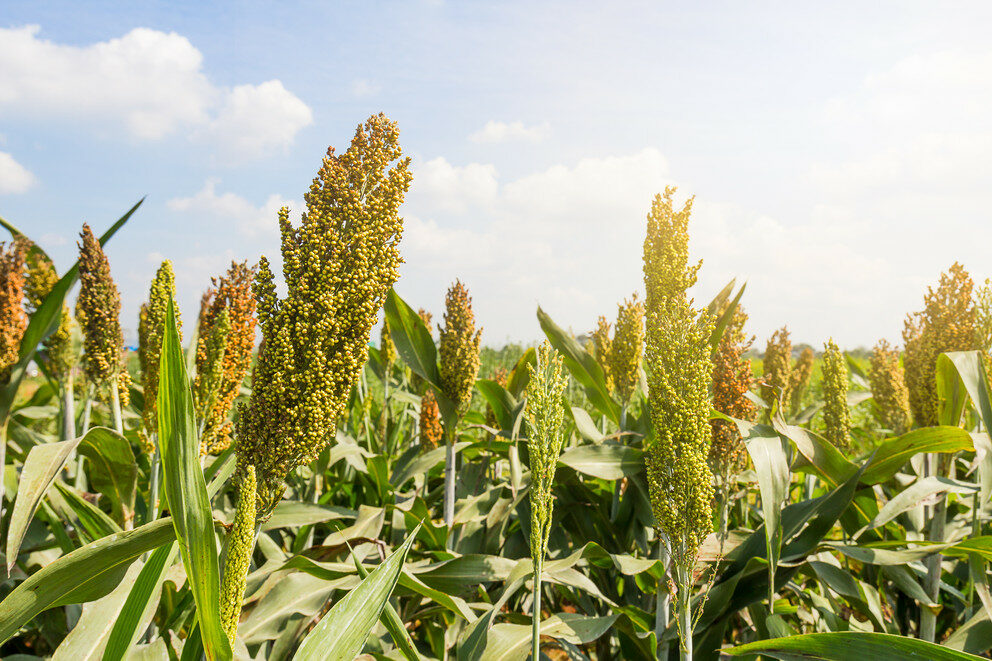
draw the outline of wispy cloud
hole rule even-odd
[[[199,215],[205,223],[254,235],[275,235],[278,231],[278,212],[281,207],[286,206],[298,211],[303,207],[275,194],[270,195],[261,205],[256,205],[245,198],[232,192],[217,192],[217,186],[220,182],[216,179],[208,179],[201,190],[191,196],[170,199],[167,203],[168,208],[174,211]]]
[[[516,140],[520,140],[536,142],[545,138],[549,132],[550,126],[547,122],[527,127],[523,122],[517,121],[508,123],[494,120],[490,120],[479,130],[469,135],[469,140],[478,143],[501,143]]]

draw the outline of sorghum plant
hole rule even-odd
[[[633,297],[619,304],[614,334],[609,348],[609,370],[617,396],[624,412],[637,385],[645,334],[644,325],[644,306],[635,293]]]
[[[138,357],[141,370],[144,399],[143,420],[146,433],[150,436],[158,430],[157,399],[161,356],[166,314],[169,300],[175,300],[175,276],[171,261],[165,259],[160,266],[151,282],[148,301],[141,306],[139,313],[138,334],[139,338]],[[178,308],[175,312],[177,330],[182,329]]]
[[[123,336],[120,323],[120,294],[111,276],[109,262],[101,246],[88,225],[84,223],[81,235],[79,266],[80,291],[77,302],[77,317],[83,329],[85,372],[91,388],[109,387],[115,426],[119,434],[124,432],[120,409],[120,373],[122,369]],[[84,413],[84,428],[89,421]]]
[[[229,550],[224,580],[230,585],[242,585],[246,557],[250,557],[257,521],[267,518],[283,494],[287,474],[299,464],[311,462],[335,433],[336,422],[346,407],[347,397],[365,363],[370,335],[387,292],[397,280],[403,222],[398,211],[411,180],[408,158],[402,158],[397,125],[379,113],[358,127],[349,149],[339,156],[331,147],[305,199],[307,209],[298,228],[290,224],[288,208],[279,212],[286,297],[278,298],[268,261],[262,257],[254,287],[262,338],[249,402],[241,408],[237,426],[237,482],[244,490],[253,471],[256,485],[255,516],[237,518],[231,533],[232,540],[252,539]],[[240,612],[243,591],[232,589],[225,596],[231,613]]]
[[[761,392],[763,398],[768,405],[772,406],[777,402],[790,403],[792,376],[792,347],[788,329],[786,326],[774,332],[767,342],[766,349],[763,359],[763,372]]]
[[[591,335],[593,347],[593,354],[597,362],[603,371],[606,385],[608,392],[614,393],[614,383],[610,369],[610,355],[612,343],[611,334],[611,326],[605,316],[599,316],[596,328]]]
[[[845,452],[851,448],[851,416],[847,401],[848,389],[848,375],[845,357],[831,338],[825,345],[825,351],[823,355],[823,386],[825,438],[838,449]]]
[[[563,421],[564,417],[563,395],[568,382],[562,372],[562,357],[546,342],[538,349],[536,363],[528,366],[530,377],[526,392],[525,412],[528,428],[528,449],[531,477],[531,483],[529,495],[531,510],[530,547],[533,566],[532,659],[540,659],[541,575],[552,523],[554,502],[552,492],[556,468],[564,441]]]
[[[792,369],[789,386],[790,413],[794,414],[798,413],[802,404],[802,400],[809,384],[815,360],[815,356],[812,348],[806,347],[802,351]]]
[[[896,435],[900,435],[909,429],[911,422],[908,393],[905,383],[905,378],[898,351],[883,339],[878,342],[872,351],[869,374],[873,403],[873,415],[881,426]]]
[[[467,411],[480,364],[481,329],[476,330],[471,298],[466,287],[457,280],[448,290],[445,300],[444,327],[439,326],[439,370],[443,393],[454,405],[459,415]],[[448,528],[452,525],[454,510],[456,457],[454,451],[455,429],[449,428],[450,423],[445,425],[445,437],[446,447],[444,519]]]
[[[701,262],[688,266],[688,225],[693,201],[690,197],[679,211],[673,208],[674,187],[667,187],[664,195],[656,195],[647,219],[647,234],[644,245],[644,276],[646,291],[647,338],[645,355],[649,391],[648,395],[653,432],[645,441],[650,496],[656,522],[672,560],[677,597],[678,624],[683,653],[686,658],[692,658],[692,632],[691,593],[694,581],[693,572],[700,544],[712,530],[713,478],[707,461],[711,438],[709,419],[711,407],[709,388],[713,367],[709,339],[714,321],[693,307],[686,291],[695,283]]]

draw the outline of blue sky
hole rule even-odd
[[[905,312],[920,308],[924,289],[956,259],[980,281],[989,275],[992,151],[992,50],[987,41],[992,9],[987,3],[593,3],[589,2],[203,3],[46,3],[5,1],[0,16],[0,214],[42,242],[63,269],[74,259],[74,238],[82,221],[102,229],[144,194],[147,203],[107,250],[124,299],[125,326],[132,328],[152,275],[163,257],[174,260],[184,315],[193,316],[201,292],[230,260],[278,255],[275,209],[288,202],[297,218],[303,195],[328,145],[345,148],[357,123],[380,109],[398,122],[416,175],[405,208],[404,265],[397,289],[412,304],[440,312],[445,288],[457,277],[468,283],[487,343],[539,338],[534,310],[539,303],[560,323],[582,332],[641,285],[641,242],[652,195],[675,183],[681,195],[696,194],[691,252],[705,261],[695,294],[703,303],[732,276],[750,282],[744,301],[759,341],[787,322],[796,340],[820,343],[832,336],[848,348],[899,337]]]

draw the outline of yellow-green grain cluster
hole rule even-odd
[[[388,375],[397,358],[396,348],[391,336],[388,321],[384,317],[380,334],[380,341],[379,345],[380,359],[386,374]]]
[[[85,373],[90,382],[98,386],[109,382],[116,377],[121,365],[123,338],[120,322],[120,296],[116,285],[111,276],[109,262],[101,246],[88,225],[84,224],[81,234],[79,265],[80,292],[77,301],[77,316],[83,331]]]
[[[938,402],[936,386],[936,359],[942,352],[971,350],[976,348],[976,320],[975,307],[972,299],[973,281],[963,266],[955,262],[947,273],[941,274],[937,289],[929,288],[924,300],[924,310],[906,317],[903,334],[905,353],[904,357],[905,379],[913,418],[918,426],[932,426],[938,424]]]
[[[609,370],[617,396],[624,406],[628,403],[637,385],[645,336],[644,319],[644,305],[635,295],[619,304],[614,334],[609,351]]]
[[[252,464],[257,471],[260,516],[267,516],[283,494],[285,477],[297,464],[310,462],[327,442],[334,438],[337,419],[343,413],[350,390],[367,359],[368,342],[385,296],[398,277],[402,223],[398,210],[410,183],[409,158],[402,158],[397,125],[380,113],[359,126],[349,148],[339,156],[331,147],[306,197],[306,211],[298,228],[291,225],[287,208],[279,211],[286,296],[278,299],[268,261],[262,257],[254,288],[262,336],[250,400],[239,415],[237,453],[240,476]]]
[[[234,521],[227,542],[227,558],[221,587],[220,604],[221,625],[232,644],[236,636],[246,584],[246,578],[255,542],[256,510],[256,475],[254,467],[249,465],[244,471],[240,486]]]
[[[709,418],[711,406],[709,387],[713,366],[708,342],[713,326],[713,321],[694,308],[686,292],[695,282],[701,262],[690,266],[688,262],[688,226],[692,205],[691,197],[680,210],[673,208],[674,187],[668,187],[663,195],[656,195],[647,219],[647,234],[644,245],[644,267],[647,331],[645,358],[653,434],[645,440],[650,495],[657,525],[667,538],[674,564],[685,571],[691,571],[699,546],[712,529],[713,479],[707,460],[711,436]]]
[[[552,492],[556,468],[564,441],[564,403],[563,396],[567,382],[562,370],[562,357],[546,342],[538,349],[536,363],[528,365],[530,378],[526,391],[525,413],[528,429],[528,440],[527,445],[531,476],[530,496],[531,512],[531,528],[530,532],[531,552],[535,565],[539,565],[547,552],[547,546],[553,514],[553,503]]]
[[[815,355],[812,348],[807,347],[802,350],[792,369],[788,389],[789,396],[790,410],[794,413],[798,412],[802,404],[802,400],[809,385],[815,360]]]
[[[869,374],[873,403],[873,414],[879,424],[898,436],[907,431],[911,423],[908,392],[905,382],[905,376],[898,351],[885,340],[880,340],[874,348],[871,356]]]
[[[750,362],[744,355],[750,348],[753,338],[745,337],[744,328],[748,317],[742,306],[738,305],[715,351],[712,378],[713,406],[717,411],[741,420],[752,420],[756,411],[755,404],[747,397],[754,380]],[[725,481],[728,476],[743,469],[747,462],[747,452],[736,424],[714,418],[711,422],[712,438],[709,454],[709,462],[713,471]]]
[[[480,364],[481,329],[476,330],[472,301],[464,284],[458,280],[448,289],[445,300],[444,326],[440,328],[439,351],[439,366],[441,385],[445,396],[451,400],[459,411],[464,412],[469,406],[472,392]]]
[[[763,400],[770,405],[776,402],[790,402],[792,378],[792,346],[787,326],[774,332],[768,341],[763,359],[763,372],[761,392]]]
[[[175,275],[171,261],[165,259],[158,269],[150,285],[149,300],[140,307],[138,330],[139,341],[138,356],[141,369],[144,398],[143,417],[145,428],[149,433],[158,430],[157,399],[161,354],[165,328],[166,311],[170,300],[175,300]],[[178,308],[175,312],[177,330],[182,328]]]
[[[614,393],[614,381],[610,369],[611,369],[610,356],[612,344],[611,331],[611,326],[605,316],[600,316],[597,321],[597,326],[591,335],[593,351],[594,357],[603,371],[605,381],[608,392]]]
[[[851,443],[851,416],[847,401],[848,389],[848,374],[845,357],[831,338],[825,345],[823,357],[823,413],[826,439],[837,448],[843,451],[849,450]]]

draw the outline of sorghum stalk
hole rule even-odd
[[[391,337],[388,321],[384,315],[380,335],[379,349],[380,353],[380,359],[383,370],[383,402],[382,417],[383,441],[385,444],[388,440],[390,389],[390,376],[397,357],[395,345]]]
[[[197,379],[194,388],[202,420],[201,453],[216,454],[230,446],[233,435],[233,425],[229,419],[234,403],[250,366],[256,336],[255,301],[251,291],[256,268],[245,263],[232,262],[226,273],[219,278],[212,278],[212,284],[201,300],[199,323],[200,332],[197,349]]]
[[[898,351],[883,339],[878,342],[872,351],[869,373],[873,403],[873,413],[879,425],[897,435],[901,435],[909,429],[911,421],[909,407],[908,393],[905,383],[905,378]]]
[[[120,295],[110,273],[109,262],[101,246],[88,225],[84,223],[81,235],[79,266],[80,290],[77,305],[77,316],[83,328],[85,373],[93,388],[105,387],[110,388],[112,401],[119,388],[118,375],[122,368],[123,336],[120,324]],[[123,433],[118,410],[114,413],[118,433]]]
[[[470,404],[472,391],[480,365],[480,355],[481,329],[476,330],[472,301],[464,284],[457,280],[448,290],[445,300],[444,327],[439,327],[439,368],[443,394],[454,403],[459,418],[466,412]],[[445,524],[450,529],[454,516],[456,455],[454,449],[456,421],[445,424],[446,453],[444,515]]]
[[[712,474],[707,463],[710,441],[709,415],[711,408],[709,385],[713,368],[708,340],[713,329],[713,319],[693,308],[686,291],[695,283],[701,263],[688,265],[688,222],[691,214],[692,198],[679,210],[673,208],[674,187],[667,187],[664,195],[656,195],[649,214],[644,249],[644,275],[646,290],[647,338],[645,356],[649,390],[648,396],[653,432],[645,441],[645,454],[652,507],[660,536],[664,535],[674,568],[679,629],[683,658],[692,659],[691,594],[694,568],[700,544],[712,529]]]
[[[849,450],[851,442],[851,417],[847,401],[848,387],[848,374],[844,355],[831,338],[825,345],[825,352],[823,356],[823,384],[825,436],[830,443],[843,452]]]
[[[397,125],[379,113],[358,127],[349,149],[339,155],[331,147],[305,198],[307,208],[299,228],[291,225],[286,207],[279,212],[286,297],[278,298],[268,261],[263,256],[253,285],[262,335],[249,403],[241,405],[237,426],[235,483],[244,485],[253,470],[256,484],[255,521],[265,520],[283,495],[286,476],[300,464],[310,463],[335,435],[336,423],[365,364],[370,335],[387,293],[397,280],[402,220],[398,211],[410,183],[409,158],[402,158]],[[253,544],[234,547],[228,554],[228,566],[246,568]],[[240,612],[241,602],[228,594],[230,612]],[[243,580],[232,575],[227,581]]]
[[[567,382],[562,372],[562,358],[546,340],[537,353],[536,365],[528,365],[530,380],[527,387],[525,413],[528,426],[528,450],[531,474],[530,498],[531,514],[530,546],[533,565],[532,657],[536,661],[540,656],[541,577],[553,516],[553,502],[552,491],[557,463],[564,443],[564,402],[563,397]]]

